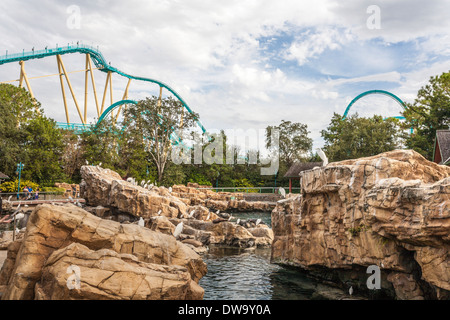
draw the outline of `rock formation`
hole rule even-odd
[[[303,172],[301,176],[302,196],[279,201],[271,216],[274,235],[272,262],[298,266],[323,279],[336,281],[343,286],[352,286],[357,290],[366,291],[366,268],[372,264],[381,268],[382,286],[387,295],[394,295],[400,299],[419,299],[430,298],[445,299],[450,297],[450,168],[430,162],[414,151],[393,151],[371,157],[332,163],[325,167]],[[361,270],[358,276],[346,277],[345,274]],[[361,280],[355,284],[355,277]]]
[[[185,199],[189,201],[188,204],[193,205],[199,205],[204,206],[212,210],[239,212],[271,212],[275,206],[275,202],[255,201],[245,201],[243,193],[217,192],[213,191],[210,187],[202,186],[195,184],[188,184],[188,186],[177,185],[173,187],[173,195],[181,199]]]
[[[97,207],[98,206],[115,209],[119,212],[126,213],[136,217],[141,217],[145,218],[157,215],[160,209],[162,215],[169,217],[178,217],[187,213],[188,209],[188,205],[180,199],[171,195],[169,191],[165,188],[154,187],[150,190],[123,180],[119,174],[111,170],[98,167],[88,166],[81,167],[81,175],[83,180],[80,186],[81,197],[86,199],[88,205]]]
[[[23,241],[11,243],[7,259],[0,273],[0,287],[3,291],[2,299],[8,300],[39,299],[203,299],[203,290],[196,284],[207,272],[206,266],[198,254],[186,245],[176,240],[173,236],[154,231],[132,224],[124,224],[99,218],[74,205],[55,206],[41,205],[35,208],[30,218]],[[72,290],[64,285],[72,275],[66,271],[69,265],[76,265],[81,273],[81,288]]]

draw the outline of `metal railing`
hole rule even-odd
[[[278,189],[281,187],[209,187],[207,188],[196,188],[199,190],[209,190],[217,192],[243,193],[257,193],[274,194],[278,193]],[[301,188],[297,187],[299,188],[292,188],[292,193],[300,193]],[[285,192],[289,192],[289,188],[282,187],[287,191]]]
[[[18,201],[25,201],[44,200],[48,200],[65,199],[68,197],[64,197],[64,193],[60,192],[39,192],[36,194],[35,192],[27,193],[22,192],[18,193],[16,192],[12,193],[8,193],[2,192],[0,196],[4,202],[9,199],[7,198],[11,197],[11,202]]]

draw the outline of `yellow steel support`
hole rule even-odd
[[[100,114],[103,114],[105,101],[106,100],[106,96],[108,87],[108,83],[110,80],[111,75],[111,71],[109,71],[106,78],[105,88],[104,91],[102,103],[101,110]]]
[[[60,55],[57,55],[57,58],[60,65],[64,73],[64,75],[65,77],[70,90],[76,107],[81,121],[82,121],[83,124],[85,124],[85,122],[82,114],[80,110],[79,105],[76,98],[74,91],[67,73],[65,68],[64,64]]]
[[[128,93],[129,87],[131,83],[131,80],[133,79],[129,79],[129,80],[126,87],[122,100],[127,100],[128,98]],[[117,122],[119,116],[122,108],[122,104],[119,108],[115,118],[115,122]]]
[[[63,75],[59,61],[58,57],[57,55],[58,72],[59,70],[61,88],[62,92],[64,105],[65,109],[66,117],[67,124],[70,124],[68,109],[67,104],[66,96],[65,92],[63,79]]]
[[[113,101],[113,95],[112,80],[112,75],[111,75],[109,80],[110,80],[109,84],[110,88],[110,104],[111,106],[114,102]],[[111,114],[111,119],[114,119],[114,116],[112,111]]]
[[[162,100],[162,92],[163,88],[164,87],[160,86],[160,93],[157,104],[159,110],[160,106],[161,108]]]
[[[89,68],[91,76],[91,79],[93,87],[94,94],[96,105],[97,111],[97,115],[99,118],[101,114],[100,113],[98,99],[96,88],[93,71],[92,65],[91,61],[90,56],[91,55],[87,54],[88,64],[89,62]]]
[[[23,84],[23,80],[25,80],[28,90],[32,98],[34,99],[34,95],[32,90],[28,79],[25,70],[24,61],[20,61],[19,64],[21,65],[21,69],[20,78],[19,87],[22,87]]]
[[[86,63],[85,82],[85,94],[84,113],[84,121],[86,124],[87,120],[87,113],[88,95],[88,90],[89,72],[89,54],[86,54]]]

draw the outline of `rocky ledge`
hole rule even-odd
[[[450,299],[450,168],[430,162],[414,151],[393,151],[371,157],[332,163],[327,166],[304,172],[301,176],[302,195],[280,201],[272,214],[272,224],[274,235],[272,250],[272,262],[293,265],[305,270],[311,275],[348,289],[352,287],[355,293],[364,293],[368,295],[401,299]],[[370,275],[365,272],[370,265],[379,266],[381,273],[381,290],[368,290],[366,281]]]
[[[124,224],[99,218],[74,205],[55,206],[49,205],[39,205],[31,214],[23,240],[13,242],[9,245],[7,258],[0,272],[0,292],[3,300],[58,299],[189,299],[202,299],[204,291],[197,283],[207,272],[206,265],[198,254],[188,246],[178,241],[174,237],[133,224]]]

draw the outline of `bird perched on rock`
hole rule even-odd
[[[139,226],[144,227],[145,226],[145,222],[143,218],[141,216],[140,219],[138,223]]]
[[[263,220],[259,219],[256,221],[256,226],[258,226],[261,222]]]
[[[239,218],[236,223],[239,225],[241,220]]]
[[[174,231],[173,236],[176,238],[180,237],[179,236],[182,232],[184,227],[183,222],[182,222],[178,224]]]
[[[286,192],[284,188],[282,187],[280,187],[279,189],[279,193],[283,196],[284,199],[286,196]]]
[[[159,210],[157,214],[160,215],[161,215],[162,211],[163,210]]]
[[[194,210],[190,213],[189,218],[193,218],[194,214],[195,214],[195,210]]]
[[[173,191],[172,187],[169,187],[168,189],[169,193],[172,193],[172,189]]]
[[[323,165],[324,167],[328,165],[328,159],[326,155],[322,150],[323,149],[318,148],[316,149],[317,153],[322,160],[323,161]]]
[[[206,219],[207,220],[209,220],[211,216],[211,212],[210,211]]]

